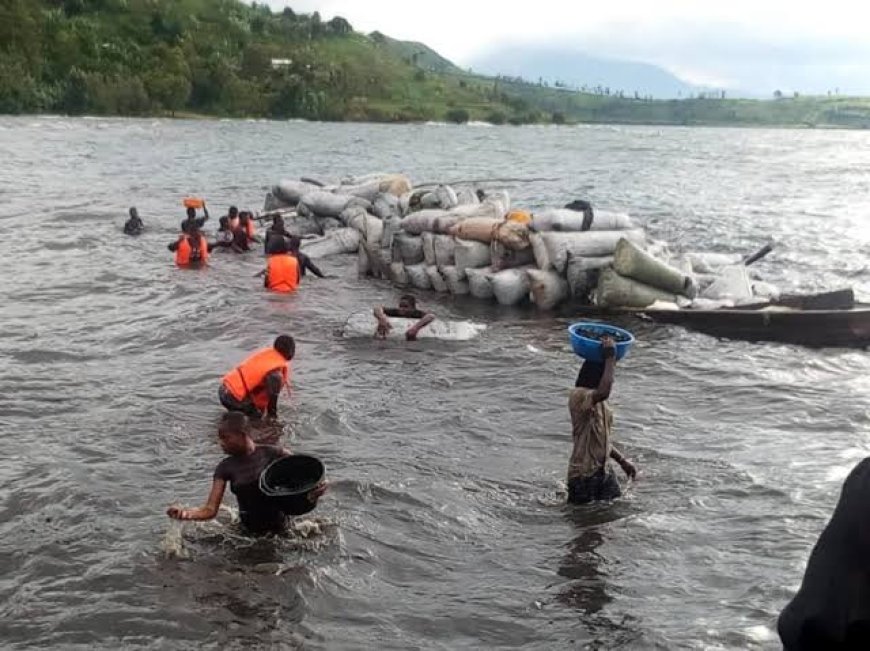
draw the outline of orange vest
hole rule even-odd
[[[296,291],[299,285],[300,279],[300,271],[298,259],[288,254],[276,254],[268,256],[266,274],[267,286],[270,291],[285,293],[291,293]]]
[[[253,220],[249,218],[246,225],[246,233],[249,240],[253,239],[256,234],[255,226]]]
[[[205,236],[199,234],[199,252],[198,257],[194,257],[194,250],[189,241],[189,236],[185,235],[180,236],[176,252],[175,261],[177,265],[181,267],[188,266],[192,264],[203,264],[207,262],[208,258],[208,245]]]
[[[239,401],[243,401],[250,397],[257,408],[263,410],[267,408],[269,399],[264,382],[267,375],[276,370],[280,370],[285,385],[289,381],[289,361],[275,349],[271,347],[256,352],[246,359],[236,368],[225,375],[222,381],[224,387]]]

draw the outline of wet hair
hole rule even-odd
[[[240,222],[244,223],[248,221],[251,217],[251,213],[247,211],[243,211],[238,214],[240,215],[239,216]]]
[[[290,236],[288,246],[289,250],[295,252],[300,250],[301,244],[301,239],[296,236]]]
[[[222,416],[219,427],[221,431],[236,433],[245,435],[249,435],[250,430],[250,426],[248,418],[244,413],[237,411],[229,411]]]
[[[186,213],[188,217],[188,218],[192,219],[196,217],[196,209],[192,207],[188,207]]]
[[[410,304],[411,309],[416,309],[416,297],[410,294],[405,294],[400,297],[400,302],[406,302]]]
[[[239,212],[237,207],[235,206],[231,206],[228,212],[231,217],[238,215]]]
[[[283,226],[284,224],[284,219],[282,215],[276,215],[273,219],[273,225],[278,226],[278,225]]]
[[[134,217],[132,218],[138,217],[138,212],[136,208],[137,207],[130,207],[129,212],[130,217]]]
[[[292,336],[286,335],[279,335],[272,346],[288,360],[292,359],[295,354],[295,341]]]
[[[228,227],[229,225],[229,217],[225,216],[223,216],[219,218],[219,223],[221,227]]]
[[[475,191],[477,198],[481,201],[483,201],[486,196],[486,194],[484,190],[479,188]]]
[[[575,383],[575,387],[579,388],[596,389],[599,385],[604,372],[604,364],[587,360],[583,364],[579,372]]]

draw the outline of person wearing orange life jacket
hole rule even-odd
[[[269,418],[277,418],[277,403],[282,387],[289,386],[290,362],[295,354],[295,341],[290,335],[281,335],[276,338],[272,347],[263,349],[246,358],[241,364],[223,377],[218,393],[221,404],[230,411],[241,411],[250,417],[261,418],[265,412]]]
[[[298,259],[290,254],[287,246],[283,239],[276,242],[273,237],[273,245],[267,258],[267,266],[265,270],[264,286],[271,291],[283,293],[292,293],[296,291],[301,279],[301,266]]]
[[[206,264],[209,256],[210,247],[205,237],[194,224],[193,226],[188,226],[188,230],[184,232],[179,236],[178,240],[168,245],[169,250],[175,252],[175,261],[178,267],[198,267]]]
[[[232,229],[234,238],[233,243],[235,248],[242,251],[247,251],[251,250],[250,242],[261,243],[260,239],[256,234],[255,227],[250,212],[243,211],[238,214],[238,222],[235,228]]]

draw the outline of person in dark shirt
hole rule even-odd
[[[415,297],[411,295],[404,295],[400,297],[398,308],[386,308],[380,305],[374,309],[374,315],[378,323],[375,337],[385,338],[393,328],[387,317],[414,319],[419,319],[406,333],[406,340],[414,341],[421,330],[435,320],[435,315],[418,309]]]
[[[140,235],[144,229],[144,224],[139,216],[136,207],[131,207],[129,210],[130,217],[124,226],[124,233],[128,235]]]
[[[308,256],[301,252],[301,239],[296,236],[290,236],[288,243],[289,253],[298,259],[300,267],[300,275],[304,278],[306,269],[310,270],[314,275],[320,278],[327,278],[318,267],[313,264]]]
[[[197,230],[201,229],[209,218],[209,214],[205,202],[202,205],[204,216],[200,218],[196,218],[196,209],[192,207],[187,207],[187,217],[181,224],[181,228],[182,232],[189,232],[192,227],[195,226]]]
[[[269,254],[269,250],[270,240],[286,238],[288,240],[294,236],[286,230],[284,220],[281,215],[276,215],[271,226],[266,230],[265,237],[265,241],[266,253]]]
[[[242,525],[252,534],[282,533],[286,525],[286,516],[273,501],[262,493],[259,487],[259,476],[274,460],[291,455],[290,450],[270,445],[259,445],[251,438],[249,421],[245,415],[239,412],[230,412],[225,414],[219,427],[219,442],[222,449],[229,456],[220,462],[214,471],[212,487],[205,505],[197,508],[186,508],[172,505],[167,512],[169,517],[179,520],[210,520],[216,517],[228,483],[237,498]],[[326,483],[322,483],[306,495],[314,505],[327,489]]]

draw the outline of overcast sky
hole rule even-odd
[[[767,94],[776,89],[820,94],[838,87],[844,92],[870,94],[870,2],[835,0],[808,2],[776,0],[613,0],[609,2],[574,0],[543,0],[519,4],[449,0],[422,3],[411,0],[269,0],[275,10],[288,5],[298,12],[319,11],[324,19],[341,14],[360,32],[380,31],[396,38],[422,41],[462,67],[473,66],[477,56],[498,45],[531,43],[581,50],[590,54],[656,64],[692,83]]]

